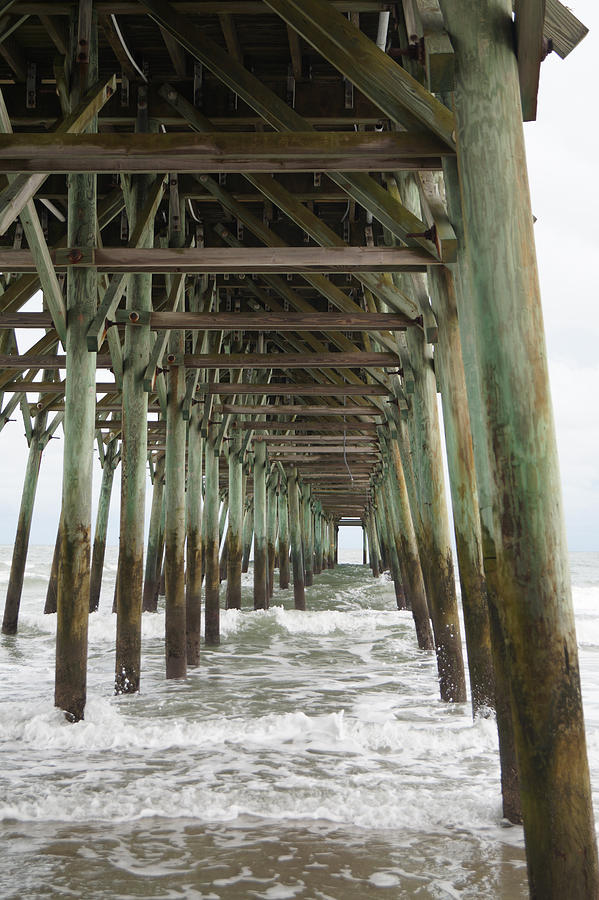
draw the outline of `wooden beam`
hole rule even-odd
[[[213,410],[218,413],[244,415],[262,414],[275,415],[321,415],[325,416],[334,415],[359,415],[380,416],[384,414],[378,407],[348,405],[340,407],[312,405],[291,404],[269,405],[248,405],[214,404]]]
[[[541,63],[544,57],[543,46],[543,36],[546,0],[515,0],[515,24],[519,80],[523,118],[524,122],[536,120],[537,102]]]
[[[224,9],[231,14],[255,16],[270,15],[270,10],[259,0],[175,0],[172,6],[179,13],[208,16],[218,15]],[[6,0],[15,6],[14,12],[38,15],[45,14],[68,16],[72,9],[72,2],[67,0]],[[375,13],[388,7],[388,0],[332,0],[332,5],[341,12],[366,12]],[[117,0],[117,2],[106,2],[108,1],[94,3],[99,15],[140,15],[140,6],[138,0]]]
[[[120,133],[82,134],[62,128],[50,134],[0,135],[0,173],[45,173],[43,181],[50,174],[76,172],[138,172],[153,173],[162,171],[193,172],[351,171],[383,171],[403,169],[441,169],[441,156],[453,154],[439,140],[424,133],[385,132],[233,133],[184,133],[136,134]]]
[[[221,382],[212,384],[200,384],[196,390],[196,395],[213,395],[222,396],[231,395],[292,396],[325,396],[334,397],[357,396],[378,396],[393,397],[393,392],[381,385],[370,384],[358,385],[341,385],[310,383],[306,384],[300,383],[279,384],[275,383],[230,384]]]
[[[237,426],[244,430],[259,431],[284,431],[298,433],[313,431],[318,433],[312,437],[317,438],[320,433],[326,433],[340,435],[346,433],[362,432],[376,434],[378,426],[374,423],[364,422],[331,423],[325,422],[302,422],[295,421],[291,422],[239,422]]]
[[[238,330],[275,331],[279,332],[294,331],[327,331],[336,329],[360,331],[403,330],[413,321],[404,315],[383,313],[294,313],[290,312],[244,313],[200,313],[178,312],[152,312],[150,316],[150,324],[153,329],[194,329],[216,331]],[[117,310],[115,321],[135,325],[140,323],[137,311]],[[2,328],[5,317],[0,316],[0,326]],[[30,316],[35,314],[22,314]]]
[[[187,73],[186,57],[185,52],[181,46],[172,36],[169,32],[161,28],[160,31],[175,71],[180,78],[185,78]]]
[[[345,246],[332,248],[314,247],[289,247],[273,250],[264,247],[239,249],[219,248],[139,248],[121,247],[99,248],[81,254],[78,248],[61,251],[50,251],[50,256],[57,269],[97,267],[98,272],[122,273],[135,272],[194,274],[256,274],[353,272],[402,271],[426,271],[426,266],[435,263],[425,251],[418,248],[359,247]],[[0,249],[0,272],[36,272],[34,257],[29,250]]]
[[[342,367],[355,368],[396,368],[399,361],[397,355],[390,353],[368,353],[364,352],[346,353],[339,352],[310,354],[269,353],[265,354],[254,353],[242,354],[210,354],[184,355],[185,368],[234,369],[274,368],[278,369]],[[30,354],[20,354],[0,354],[0,370],[23,370],[35,368],[66,369],[66,357],[62,355]],[[109,354],[97,355],[96,368],[111,368],[112,362]]]
[[[450,147],[454,147],[454,126],[452,113],[363,33],[328,3],[317,0],[265,0],[266,4],[290,25],[328,61],[347,77],[359,90],[373,101],[393,121],[409,130],[429,129]]]
[[[193,355],[186,355],[184,359],[186,368],[248,368],[280,369],[338,367],[361,368],[398,367],[398,356],[390,353],[367,353],[363,352],[347,353],[312,353],[282,354],[273,353],[261,354],[257,353],[218,355],[205,354]],[[2,360],[11,357],[0,357],[0,370],[3,366]]]

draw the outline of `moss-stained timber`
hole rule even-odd
[[[243,517],[244,506],[243,487],[243,468],[242,435],[236,426],[232,431],[232,439],[229,446],[229,458],[228,462],[229,472],[229,512],[227,568],[227,587],[226,602],[227,608],[236,609],[241,609],[242,541]]]
[[[187,476],[186,526],[187,532],[186,555],[186,621],[187,643],[187,665],[196,667],[200,661],[201,621],[201,590],[203,574],[202,507],[203,503],[202,480],[204,440],[201,435],[201,412],[199,406],[192,406],[190,414],[187,439]]]
[[[148,135],[145,140],[139,135],[123,133],[106,133],[96,136],[68,133],[35,135],[35,140],[26,134],[0,135],[0,173],[34,173],[27,175],[16,175],[15,182],[35,183],[37,188],[50,174],[66,174],[72,169],[82,172],[106,172],[153,173],[176,167],[181,172],[220,172],[321,171],[386,171],[406,167],[411,170],[440,169],[442,156],[452,152],[440,141],[424,133],[384,132],[314,132],[304,133],[214,133],[203,135],[189,132]]]
[[[454,279],[447,268],[429,272],[429,284],[434,311],[439,324],[439,337],[436,356],[436,373],[441,390],[447,457],[464,620],[473,713],[495,707],[495,691],[488,607],[482,550],[478,496],[466,384],[462,356]]]
[[[122,448],[119,565],[117,579],[117,631],[115,673],[115,693],[136,693],[139,689],[141,661],[141,630],[143,587],[144,520],[146,476],[148,396],[143,387],[143,378],[148,363],[150,344],[150,330],[148,323],[140,328],[126,326],[123,358],[124,363],[122,399]],[[127,282],[127,302],[131,308],[148,313],[152,307],[152,276],[144,273],[132,275]],[[135,229],[138,217],[144,210],[153,182],[146,175],[132,178],[127,191],[129,224]],[[154,228],[144,230],[144,247],[152,247],[154,240]],[[137,127],[143,128],[143,105],[138,112],[139,122]]]
[[[157,462],[154,471],[152,497],[145,568],[142,603],[142,611],[153,612],[157,611],[158,594],[162,560],[161,543],[161,522],[163,514],[164,479],[165,460],[163,454]]]
[[[468,249],[472,290],[469,299],[473,310],[494,515],[498,608],[507,647],[531,897],[593,897],[599,895],[599,879],[579,676],[578,658],[566,552],[558,465],[551,406],[521,114],[517,65],[511,41],[511,4],[498,0],[485,4],[442,0],[442,8],[457,56],[456,113],[465,234]]]
[[[203,536],[205,584],[205,640],[207,645],[218,645],[220,641],[220,615],[219,594],[220,590],[219,567],[219,455],[216,447],[217,439],[217,426],[212,422],[208,429],[208,434],[205,450],[205,497],[203,515]]]
[[[278,546],[279,568],[279,587],[286,590],[289,586],[290,580],[289,551],[289,528],[288,505],[288,492],[286,479],[281,477],[278,490]]]
[[[301,509],[298,473],[296,468],[292,468],[288,473],[287,479],[288,493],[288,505],[291,551],[294,597],[295,609],[306,609],[305,596],[304,566],[302,542]]]
[[[267,609],[269,604],[268,583],[268,565],[266,535],[266,472],[267,468],[266,443],[261,439],[256,439],[254,443],[254,462],[253,471],[254,493],[254,574],[253,582],[254,586],[254,609]]]
[[[413,417],[413,434],[417,460],[417,483],[419,488],[425,559],[424,574],[435,639],[441,699],[451,702],[465,702],[466,690],[461,644],[461,639],[445,491],[441,443],[436,395],[436,387],[430,348],[420,330],[411,327],[408,332],[408,343],[415,381]]]
[[[91,500],[95,407],[95,354],[87,352],[85,334],[94,315],[97,293],[97,271],[92,267],[70,271],[67,278],[67,326],[66,349],[67,363],[64,428],[63,477],[60,556],[57,586],[57,616],[55,705],[64,711],[68,720],[77,721],[83,718],[86,699],[87,667],[87,643],[90,585]],[[67,177],[68,197],[68,245],[90,250],[96,244],[96,176],[91,174],[72,174]],[[79,69],[77,86],[72,95],[73,106],[85,90],[88,81],[97,76],[97,26],[95,18],[91,29],[90,64]],[[26,193],[22,206],[1,202],[7,224],[15,208],[18,213],[32,192]],[[5,190],[12,190],[17,180]]]
[[[46,428],[46,414],[36,418],[29,443],[29,449],[13,551],[2,624],[2,634],[13,635],[17,633],[20,606],[35,498],[42,456],[45,445],[44,435]]]
[[[165,639],[166,678],[183,678],[187,671],[187,646],[185,580],[185,484],[186,438],[187,427],[182,414],[183,403],[185,396],[185,371],[182,366],[170,364],[168,376],[168,394],[165,475],[166,484],[165,569],[166,602]],[[184,349],[184,331],[176,331],[171,334],[169,349],[171,354],[181,357]]]
[[[427,265],[435,264],[435,260],[423,249],[414,247],[378,247],[345,245],[340,247],[286,247],[276,254],[264,247],[240,248],[148,248],[110,247],[95,248],[79,257],[76,251],[50,251],[50,258],[57,269],[96,267],[99,272],[131,273],[135,272],[195,274],[263,274],[312,273],[316,274],[390,271],[407,271],[424,272]],[[36,270],[36,262],[30,250],[1,248],[0,253],[0,269],[4,271],[29,273]]]
[[[118,450],[118,441],[114,439],[107,444],[102,463],[102,478],[96,518],[90,577],[90,589],[89,612],[98,611],[99,605],[105,555],[108,521],[114,476],[120,457]]]

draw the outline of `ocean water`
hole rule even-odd
[[[522,829],[502,827],[495,722],[472,719],[469,705],[443,705],[438,699],[435,658],[417,649],[411,615],[396,610],[392,586],[385,576],[375,580],[355,559],[321,575],[307,592],[308,612],[293,611],[292,591],[276,591],[270,611],[251,612],[251,571],[244,581],[245,610],[222,612],[222,646],[203,652],[201,665],[183,681],[164,680],[164,611],[144,615],[142,693],[133,697],[113,698],[115,619],[110,612],[116,572],[116,550],[109,548],[100,611],[90,617],[88,705],[84,722],[69,726],[53,707],[54,617],[42,613],[52,549],[37,547],[30,550],[18,636],[0,638],[0,897],[153,898],[359,900],[366,898],[516,898],[528,896]],[[599,813],[599,554],[571,555],[594,798]],[[12,553],[0,547],[0,602],[4,600]]]

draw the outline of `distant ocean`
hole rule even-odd
[[[324,572],[307,591],[308,612],[294,611],[292,591],[276,591],[270,611],[251,612],[251,571],[244,579],[245,610],[222,612],[222,645],[203,652],[201,665],[182,682],[164,681],[164,612],[144,615],[142,693],[132,698],[113,698],[115,618],[111,613],[117,550],[109,547],[100,611],[89,618],[89,699],[84,722],[69,726],[53,707],[54,618],[42,613],[53,548],[33,547],[28,560],[18,637],[0,639],[0,897],[152,898],[358,900],[379,897],[510,899],[528,896],[521,828],[502,828],[495,722],[471,719],[470,706],[449,706],[439,702],[434,658],[417,650],[411,614],[397,611],[391,584],[385,576],[374,581],[357,551],[334,571]],[[599,819],[599,553],[571,554],[589,750]],[[0,547],[0,601],[4,601],[12,550]]]

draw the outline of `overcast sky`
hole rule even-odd
[[[592,32],[565,61],[552,54],[543,63],[537,122],[525,125],[537,246],[560,459],[569,549],[599,551],[599,320],[596,313],[599,296],[596,273],[599,268],[599,229],[596,213],[599,203],[597,164],[599,153],[599,128],[595,119],[597,59],[599,55],[599,12],[597,0],[580,0],[570,4],[572,10]],[[27,453],[22,424],[18,418],[0,433],[0,544],[13,544]],[[43,458],[31,538],[33,544],[54,544],[60,504],[62,440],[51,441]],[[118,504],[114,502],[109,530],[109,543],[118,543]],[[94,470],[94,510],[101,474],[98,463]],[[116,478],[113,496],[118,498],[119,482]]]

